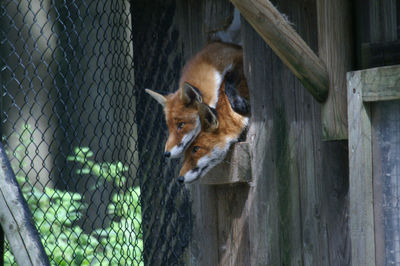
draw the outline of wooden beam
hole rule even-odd
[[[348,106],[349,128],[349,166],[350,170],[349,185],[350,209],[349,213],[350,217],[350,227],[352,258],[352,265],[375,265],[375,249],[374,226],[373,199],[373,181],[372,158],[371,130],[370,111],[368,105],[364,104],[362,97],[364,80],[362,76],[362,71],[356,71],[354,72],[349,72],[347,77],[348,91]]]
[[[200,184],[216,185],[226,184],[243,183],[250,182],[252,177],[251,172],[250,151],[248,142],[240,142],[233,145],[230,150],[223,162],[215,167],[201,179]]]
[[[323,102],[327,99],[329,83],[328,73],[324,64],[321,60],[311,49],[290,25],[290,24],[268,0],[231,0],[234,6],[239,10],[242,15],[253,27],[264,40],[288,67],[314,97],[318,102]]]
[[[400,65],[393,66],[381,67],[364,70],[360,72],[361,78],[360,82],[363,89],[362,92],[362,97],[363,101],[368,102],[394,100],[400,99]]]
[[[332,140],[347,139],[347,97],[346,72],[350,71],[354,64],[354,59],[352,47],[353,39],[351,20],[352,22],[351,2],[347,0],[317,0],[318,36],[319,55],[321,59],[326,65],[329,77],[329,94],[327,100],[323,103],[321,111],[322,128],[323,140]]]
[[[0,143],[0,223],[10,244],[11,250],[15,258],[18,265],[50,265],[37,231],[33,224],[32,217],[20,189],[10,165],[3,147]]]

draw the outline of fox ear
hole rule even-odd
[[[198,105],[198,111],[202,127],[202,130],[209,132],[211,132],[217,130],[219,126],[219,123],[217,114],[216,110],[203,103],[202,103]]]
[[[151,96],[159,103],[164,107],[165,107],[166,101],[166,97],[165,97],[162,95],[151,90],[147,89],[145,89],[146,94],[147,93]]]
[[[181,91],[181,99],[186,106],[191,105],[197,102],[197,103],[201,103],[202,101],[202,96],[199,90],[195,87],[186,82],[185,82]]]

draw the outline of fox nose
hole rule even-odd
[[[183,176],[179,176],[178,179],[177,179],[179,183],[183,183],[184,181],[184,177]]]
[[[166,157],[170,157],[171,155],[171,153],[167,151],[168,152],[164,152],[164,156]]]

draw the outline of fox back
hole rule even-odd
[[[242,69],[243,62],[242,49],[238,46],[220,42],[216,42],[208,45],[186,63],[182,71],[178,89],[175,93],[165,96],[149,90],[145,90],[158,101],[163,107],[168,128],[169,136],[165,146],[165,156],[177,157],[181,155],[201,131],[202,127],[198,112],[198,104],[206,104],[212,108],[216,107],[220,93],[219,90],[227,72],[237,68]],[[215,123],[208,128],[209,131],[218,126],[218,119]],[[248,94],[243,96],[248,97]]]

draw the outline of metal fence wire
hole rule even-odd
[[[139,49],[133,43],[134,27],[132,17],[135,12],[130,1],[96,0],[71,1],[39,0],[2,0],[0,5],[1,111],[1,133],[10,161],[29,206],[46,252],[52,265],[173,265],[182,264],[181,258],[190,236],[190,208],[187,194],[173,179],[176,173],[175,163],[166,161],[161,155],[166,137],[165,122],[157,104],[143,94],[144,84],[143,76],[135,85],[134,72],[134,56],[146,43],[157,41],[157,35],[153,35],[153,40],[142,40]],[[15,261],[8,246],[4,255],[6,265],[14,265]]]

